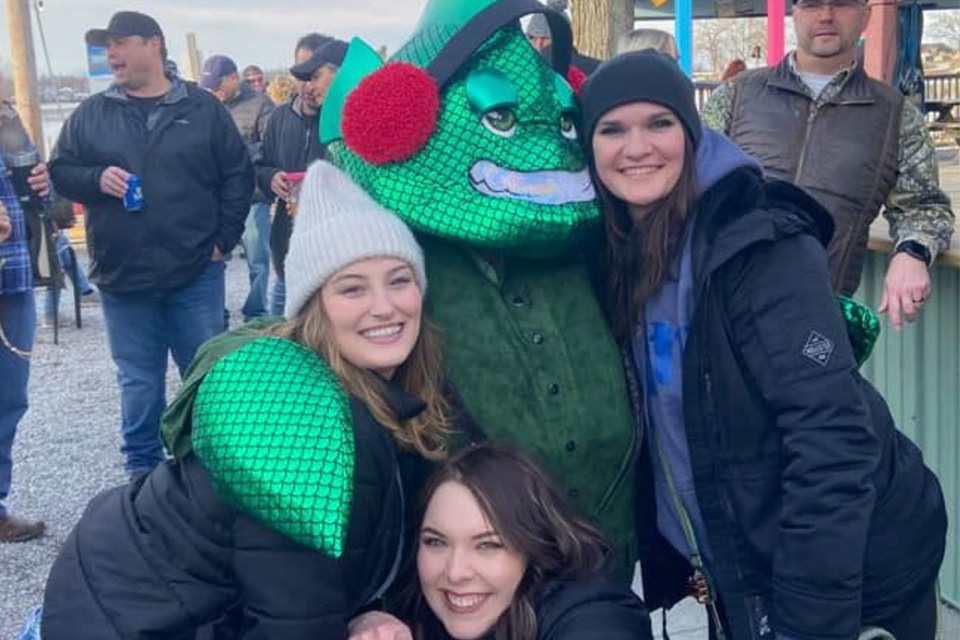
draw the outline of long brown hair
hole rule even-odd
[[[624,342],[633,338],[646,301],[662,284],[679,249],[687,221],[696,201],[695,149],[689,137],[685,132],[685,150],[683,167],[677,183],[667,196],[654,205],[652,209],[639,218],[631,215],[628,204],[610,192],[598,177],[592,151],[589,155],[591,175],[603,210],[606,230],[602,260],[602,275],[606,312],[617,340]]]
[[[318,353],[327,363],[344,386],[345,391],[363,402],[377,421],[388,430],[398,443],[430,459],[440,459],[446,455],[452,412],[443,390],[442,360],[435,328],[424,316],[421,321],[420,333],[411,353],[395,372],[393,379],[404,390],[422,400],[427,407],[420,414],[401,423],[387,399],[383,380],[376,373],[356,366],[344,358],[331,336],[329,328],[330,324],[318,289],[295,318],[270,327],[266,332],[271,335],[293,340]]]
[[[421,517],[437,489],[446,482],[453,481],[465,486],[477,501],[487,520],[506,545],[527,559],[526,571],[511,603],[492,628],[495,640],[535,640],[537,636],[536,603],[546,583],[551,580],[584,578],[605,573],[610,567],[612,548],[597,528],[575,514],[547,475],[520,450],[510,445],[488,441],[467,447],[441,464],[431,477],[422,494]],[[432,640],[442,634],[441,625],[425,600],[418,579],[412,577],[403,592],[404,619],[411,620],[416,640]]]

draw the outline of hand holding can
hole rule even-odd
[[[299,204],[299,194],[303,180],[305,176],[305,172],[285,172],[283,176],[288,185],[289,191],[289,195],[287,199],[287,210],[290,216],[296,216]]]
[[[144,202],[141,180],[139,176],[135,174],[130,174],[127,181],[127,188],[123,199],[124,207],[127,211],[134,212],[139,211],[143,208]]]

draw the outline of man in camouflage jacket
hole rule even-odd
[[[704,124],[724,133],[757,158],[770,176],[791,181],[809,191],[831,212],[837,230],[829,248],[831,275],[836,290],[852,295],[859,283],[871,223],[883,208],[895,246],[886,276],[880,311],[889,313],[893,327],[902,327],[902,317],[912,322],[931,293],[929,265],[949,245],[955,222],[949,200],[939,186],[934,149],[920,111],[892,87],[868,78],[859,59],[858,39],[869,19],[870,8],[864,0],[795,0],[792,10],[798,48],[775,67],[747,72],[718,87],[703,110]]]

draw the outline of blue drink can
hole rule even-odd
[[[131,174],[128,179],[126,192],[123,199],[125,209],[132,212],[142,210],[144,202],[141,180],[139,176],[135,174]]]

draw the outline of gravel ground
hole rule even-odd
[[[58,549],[81,514],[88,500],[100,490],[125,482],[119,450],[119,402],[114,369],[107,350],[101,309],[97,306],[82,307],[83,328],[78,330],[72,323],[72,295],[68,292],[61,300],[59,345],[53,345],[53,330],[38,328],[31,373],[30,410],[20,425],[14,449],[14,483],[9,505],[14,513],[47,521],[48,533],[42,539],[28,543],[0,545],[0,640],[15,638],[31,610],[41,601],[44,581]],[[232,324],[241,322],[240,310],[247,290],[247,272],[243,260],[233,259],[227,266],[227,307],[232,311]],[[688,607],[690,611],[673,611],[668,617],[674,637],[691,640],[706,638],[699,607]],[[945,610],[943,640],[960,639],[960,615],[954,610]],[[170,362],[167,391],[173,394],[179,381],[174,364]],[[37,295],[38,308],[42,310],[43,292]]]
[[[13,513],[26,517],[42,519],[47,523],[47,535],[36,542],[0,545],[0,640],[14,639],[32,608],[42,600],[42,592],[48,571],[58,549],[92,497],[101,490],[125,482],[119,446],[120,408],[114,368],[108,352],[100,306],[82,307],[82,330],[73,325],[72,294],[68,290],[61,299],[59,345],[53,345],[53,330],[38,327],[30,379],[30,409],[18,429],[14,450],[14,480],[9,506]],[[243,320],[239,312],[248,289],[246,263],[235,258],[227,266],[227,303],[234,325]],[[180,380],[171,360],[168,378],[168,393],[174,392]],[[36,297],[38,309],[43,309],[44,292]]]

